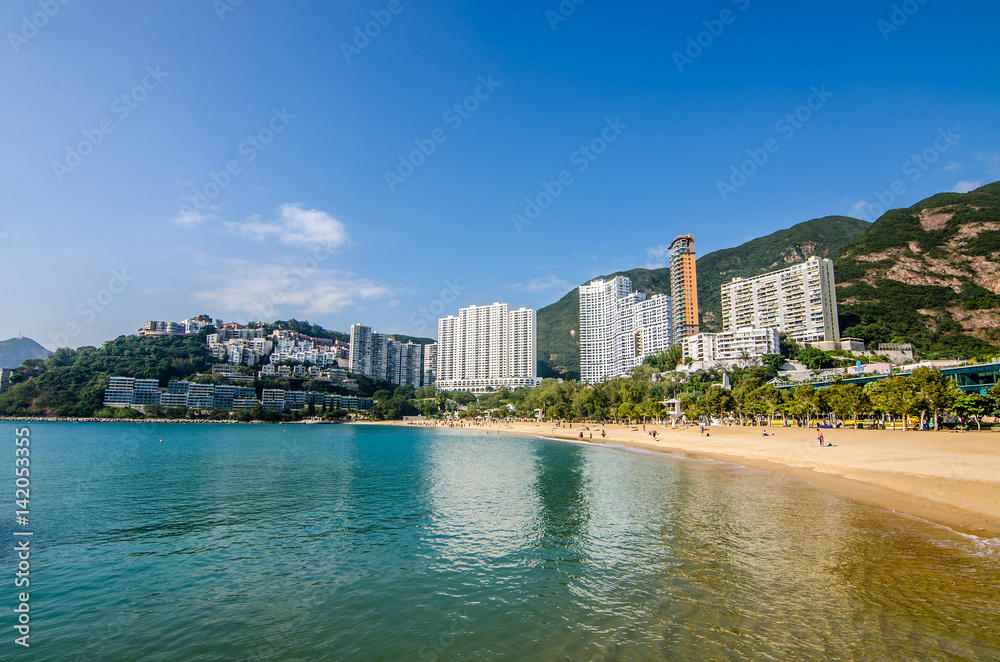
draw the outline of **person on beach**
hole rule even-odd
[[[602,430],[601,433],[602,438],[605,438],[606,436],[606,431],[604,430]]]
[[[824,446],[824,439],[823,435],[822,430],[818,425],[817,428],[817,435],[819,446],[822,447]]]

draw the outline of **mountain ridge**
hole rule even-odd
[[[973,357],[1000,349],[1000,182],[993,182],[968,193],[939,193],[906,208],[889,210],[876,221],[867,233],[853,241],[835,261],[842,335],[862,338],[870,343],[903,341],[912,342],[918,352],[929,358]]]
[[[47,359],[53,353],[31,338],[19,337],[0,341],[0,368],[12,369],[20,367],[25,360],[36,359]]]

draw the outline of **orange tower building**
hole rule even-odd
[[[685,337],[699,333],[698,300],[697,289],[695,241],[693,234],[678,236],[670,245],[669,250],[670,256],[671,284],[673,303],[673,342],[678,345]]]

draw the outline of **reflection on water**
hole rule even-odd
[[[589,519],[587,496],[588,480],[584,473],[586,462],[584,448],[567,444],[555,449],[536,446],[534,466],[534,488],[539,506],[536,537],[533,543],[535,547],[547,550],[560,550],[576,556]]]
[[[1000,547],[766,473],[730,466],[533,439],[402,428],[327,426],[160,426],[36,424],[32,431],[33,524],[37,524],[32,568],[33,632],[40,636],[26,659],[145,659],[419,660],[464,658],[552,660],[771,659],[1000,659]],[[100,464],[111,438],[125,441],[110,463]],[[0,558],[11,563],[9,531],[4,528]]]

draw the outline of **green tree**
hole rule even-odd
[[[648,356],[643,360],[643,365],[649,366],[658,372],[669,372],[674,371],[683,358],[682,350],[680,345],[673,345],[665,352],[655,355]]]
[[[731,391],[733,411],[739,419],[742,426],[746,417],[755,415],[763,412],[754,398],[755,391],[763,385],[756,379],[743,379],[739,385]]]
[[[920,402],[920,397],[917,393],[910,378],[903,375],[876,382],[873,386],[869,394],[873,406],[880,411],[894,417],[898,416],[903,419],[904,431],[908,429],[907,417],[911,414],[915,413]]]
[[[964,421],[971,419],[975,421],[978,430],[981,430],[981,421],[984,416],[989,415],[995,411],[995,404],[991,397],[977,393],[964,393],[957,397],[951,405],[951,410]]]
[[[818,411],[819,401],[815,390],[810,384],[803,384],[796,387],[793,392],[792,410],[797,418],[804,419],[803,424],[808,425],[813,413]]]
[[[831,368],[835,363],[833,359],[830,355],[823,351],[813,347],[808,347],[798,352],[798,360],[808,367],[811,370],[816,370]]]
[[[768,424],[770,425],[783,404],[784,399],[781,391],[774,387],[768,384],[764,384],[752,392],[751,399],[756,407],[756,411],[760,412],[768,417]]]
[[[941,414],[949,409],[961,393],[954,381],[944,376],[939,369],[919,368],[912,373],[911,380],[914,390],[920,399],[921,421],[923,424],[926,414],[931,414],[935,431],[939,428],[939,419]]]
[[[828,401],[833,413],[841,420],[852,418],[854,422],[854,428],[857,429],[859,414],[870,406],[867,394],[861,386],[854,384],[838,384],[830,387]]]
[[[779,337],[779,351],[782,356],[789,360],[793,360],[797,358],[799,353],[802,348],[797,342],[792,339],[785,333],[781,333]]]
[[[707,389],[698,401],[700,412],[711,417],[720,419],[723,418],[732,412],[734,408],[734,400],[731,391],[716,385],[711,388]]]
[[[780,354],[767,354],[762,356],[761,363],[762,367],[765,369],[767,377],[765,378],[768,380],[774,379],[777,375],[782,365],[786,363],[787,359]]]

